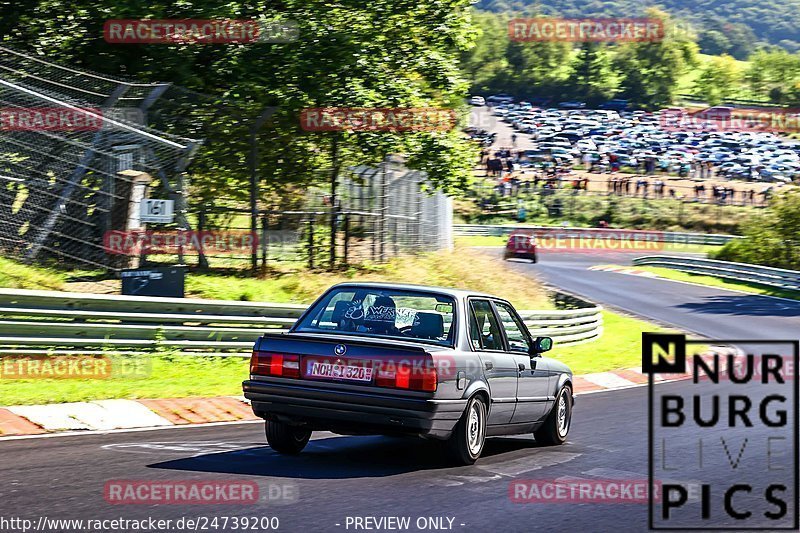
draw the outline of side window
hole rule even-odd
[[[531,347],[528,333],[526,327],[520,320],[512,308],[508,304],[497,302],[495,304],[509,344],[509,351],[528,353]]]
[[[470,323],[470,341],[474,349],[479,350],[504,350],[503,346],[502,337],[499,324],[495,316],[489,301],[485,300],[474,300],[471,302]]]

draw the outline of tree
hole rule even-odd
[[[712,29],[702,32],[699,39],[698,44],[701,52],[710,55],[719,55],[730,52],[732,44],[729,38],[719,30]]]
[[[672,31],[674,24],[669,15],[655,8],[647,10],[648,18],[660,19],[665,30],[665,34],[662,40],[654,42],[639,42],[622,45],[613,61],[614,67],[621,77],[621,92],[623,96],[651,108],[663,107],[672,103],[677,90],[679,78],[688,67],[697,64],[697,45],[694,41],[694,36],[682,32]]]
[[[455,131],[402,133],[306,132],[300,128],[301,110],[311,107],[443,107],[462,111],[467,87],[460,73],[458,59],[474,38],[469,0],[378,0],[367,3],[351,0],[332,3],[322,0],[246,1],[169,0],[157,3],[140,0],[73,0],[68,9],[62,0],[25,0],[18,10],[5,10],[0,20],[8,32],[3,39],[59,61],[113,75],[169,82],[213,96],[196,101],[181,124],[172,123],[166,114],[159,126],[175,133],[193,136],[198,133],[215,141],[204,146],[193,168],[194,193],[211,200],[224,194],[237,198],[247,195],[247,126],[237,126],[238,114],[254,117],[267,105],[280,108],[260,134],[260,169],[266,194],[304,188],[323,179],[333,183],[348,165],[380,162],[388,153],[405,152],[422,159],[408,163],[423,166],[431,172],[431,180],[448,190],[463,188],[468,178],[465,161],[474,161],[473,147]],[[104,20],[141,18],[244,19],[297,22],[300,36],[295,42],[216,45],[163,44],[141,45],[108,44],[103,37]],[[208,108],[228,109],[222,102],[237,102],[237,114],[222,113],[207,120]],[[436,146],[436,151],[422,154],[422,146]]]
[[[611,63],[606,48],[598,43],[588,42],[582,44],[577,55],[573,61],[572,72],[569,79],[573,96],[592,103],[596,103],[610,98],[615,92],[618,82],[617,77],[611,68]]]
[[[715,254],[715,258],[725,260],[765,265],[779,268],[800,269],[800,192],[790,191],[771,198],[768,208],[761,214],[753,216],[743,224],[744,239],[737,239],[727,244]]]
[[[769,98],[776,103],[784,103],[784,96],[792,92],[794,86],[800,79],[800,54],[791,54],[781,49],[761,49],[749,58],[749,66],[745,74],[745,78],[752,92],[756,95],[763,98]]]
[[[462,53],[461,58],[462,68],[474,92],[483,93],[493,90],[493,86],[507,70],[509,65],[506,55],[509,40],[507,32],[507,21],[501,16],[493,13],[481,12],[476,12],[473,18],[476,31],[476,38],[474,46],[469,50]]]
[[[741,76],[741,71],[735,59],[728,55],[711,57],[703,67],[695,87],[696,94],[700,95],[710,105],[716,105],[737,95]]]

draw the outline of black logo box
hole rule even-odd
[[[731,340],[713,339],[687,340],[684,334],[672,334],[643,333],[642,372],[648,375],[648,529],[660,531],[729,531],[733,529],[729,526],[715,527],[694,527],[683,525],[677,527],[661,526],[656,527],[654,516],[654,396],[655,374],[686,374],[687,368],[686,345],[706,345],[710,344],[731,345],[748,345],[791,346],[793,357],[793,403],[792,424],[793,446],[793,461],[794,501],[793,524],[789,526],[767,527],[737,525],[734,529],[738,531],[797,531],[800,527],[800,478],[797,473],[800,466],[800,444],[798,440],[798,431],[800,427],[800,381],[798,377],[798,365],[800,361],[800,340],[790,340],[738,339]],[[661,353],[671,353],[674,357],[673,361],[662,357]],[[654,347],[658,347],[658,358],[654,362]]]

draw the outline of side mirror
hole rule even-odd
[[[551,350],[553,342],[551,337],[537,337],[534,341],[531,350],[531,356],[537,356],[544,352]]]

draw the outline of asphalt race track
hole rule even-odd
[[[233,516],[278,516],[281,531],[357,531],[347,517],[411,517],[411,531],[418,530],[416,520],[422,517],[444,517],[443,525],[458,531],[646,531],[648,506],[644,503],[512,503],[508,487],[514,480],[578,478],[600,480],[647,480],[647,388],[641,387],[578,397],[569,442],[557,448],[538,447],[531,437],[489,439],[482,459],[474,467],[442,467],[442,450],[435,443],[378,437],[350,437],[319,433],[299,457],[277,456],[266,446],[261,423],[0,441],[4,483],[0,484],[0,515],[36,519],[40,517],[77,519],[214,517]],[[711,337],[797,338],[800,303],[748,295],[647,278],[586,269],[593,264],[626,261],[622,258],[572,255],[548,255],[537,265],[518,263],[515,268],[540,275],[549,282],[602,303]],[[260,486],[262,502],[244,506],[206,505],[111,505],[104,500],[104,485],[110,480],[190,480],[255,480]],[[684,391],[689,382],[659,384],[663,391]],[[269,500],[270,488],[288,490],[286,499]],[[690,436],[675,438],[675,447],[694,445]],[[729,471],[721,469],[717,481],[725,484]],[[739,429],[724,432],[732,440],[740,436]]]
[[[749,294],[659,279],[589,269],[592,265],[609,264],[630,265],[631,253],[604,254],[551,252],[542,254],[539,264],[508,262],[522,272],[537,274],[545,282],[591,300],[703,336],[720,338],[797,339],[800,332],[800,301],[795,301]]]

